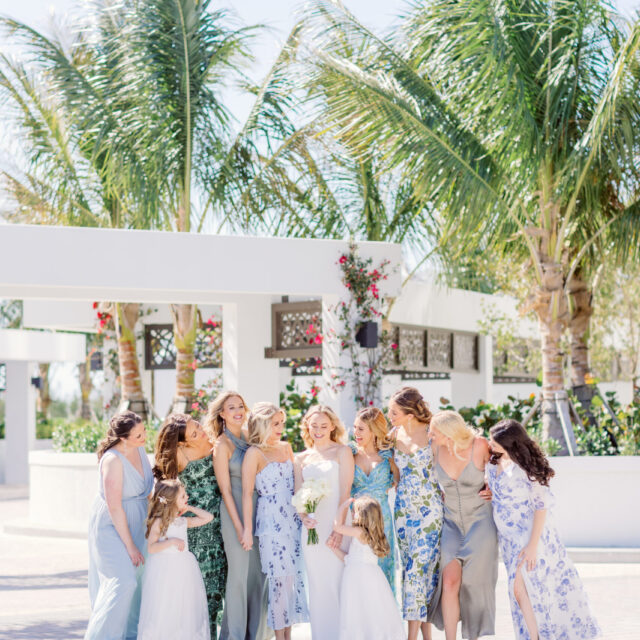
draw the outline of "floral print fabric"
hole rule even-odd
[[[255,536],[259,538],[260,554],[263,572],[267,575],[269,584],[268,623],[272,630],[278,630],[309,619],[302,566],[301,531],[301,523],[291,501],[294,491],[293,461],[288,460],[284,462],[269,462],[256,476],[256,489],[258,494]]]
[[[588,600],[577,572],[562,543],[552,520],[551,512],[547,511],[545,525],[538,545],[536,567],[530,572],[522,565],[520,569],[537,621],[540,640],[589,640],[600,635],[599,627],[589,608]],[[488,465],[488,482],[493,495],[492,499],[494,520],[497,527],[502,556],[508,575],[510,600],[515,636],[517,640],[531,640],[520,608],[514,596],[514,582],[518,564],[518,555],[529,542],[535,510],[550,509],[553,501],[550,489],[530,480],[518,465],[513,464],[498,475],[498,466]]]
[[[428,445],[410,454],[395,450],[395,460],[400,473],[395,502],[395,520],[397,539],[402,563],[403,581],[402,609],[404,619],[426,621],[430,602],[438,583],[439,573],[440,538],[443,520],[443,509],[440,491],[438,487],[433,466],[432,448]]]

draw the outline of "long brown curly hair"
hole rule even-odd
[[[390,552],[390,546],[385,534],[383,517],[381,508],[378,501],[367,496],[356,498],[353,503],[353,525],[362,529],[364,540],[378,557],[386,557]]]
[[[419,422],[429,426],[431,420],[432,414],[425,400],[417,388],[408,386],[405,386],[396,391],[390,398],[391,402],[395,403],[405,414],[412,414]]]
[[[222,434],[224,427],[224,420],[221,416],[225,404],[230,398],[237,397],[243,404],[248,417],[249,409],[244,399],[238,392],[230,390],[226,390],[217,395],[213,402],[209,405],[205,419],[203,423],[203,428],[212,441],[213,441]]]
[[[175,413],[167,416],[159,431],[155,447],[155,463],[153,469],[153,474],[158,480],[167,479],[173,479],[177,478],[179,472],[178,461],[178,446],[180,442],[186,442],[185,436],[188,423],[192,418],[186,414]]]
[[[546,457],[536,442],[530,438],[525,429],[520,423],[512,419],[506,419],[499,422],[489,430],[491,438],[505,450],[510,458],[520,467],[524,470],[530,480],[537,482],[544,486],[549,486],[549,481],[555,474]],[[497,464],[501,454],[493,452],[490,458],[491,464]]]
[[[105,438],[98,444],[97,451],[98,461],[110,449],[124,439],[128,438],[132,429],[142,422],[142,418],[134,412],[126,410],[118,413],[113,416],[110,421],[108,430]]]
[[[160,536],[165,535],[168,527],[179,514],[179,509],[177,505],[177,499],[180,491],[183,487],[182,483],[177,479],[157,480],[152,494],[149,500],[149,504],[146,524],[147,524],[146,532],[145,536],[148,538],[155,519],[160,519]]]

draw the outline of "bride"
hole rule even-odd
[[[308,582],[310,620],[313,640],[335,640],[339,634],[339,595],[343,564],[327,544],[341,546],[342,536],[332,532],[339,505],[349,498],[354,472],[354,459],[350,449],[345,444],[346,432],[343,424],[331,408],[323,405],[315,405],[308,410],[301,423],[301,433],[307,449],[296,457],[296,491],[304,481],[313,478],[325,478],[331,487],[329,494],[320,500],[313,519],[308,514],[299,514],[306,529],[316,528],[319,540],[317,545],[307,545],[307,534],[303,531],[302,543]]]

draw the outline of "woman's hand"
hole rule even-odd
[[[243,544],[243,540],[244,530],[243,528],[239,526],[235,526],[236,535],[238,540],[241,545]]]
[[[336,550],[341,547],[342,543],[343,536],[335,531],[333,531],[330,535],[326,542],[327,546],[332,549]]]
[[[537,559],[537,546],[530,543],[519,553],[518,559],[518,568],[524,563],[527,570],[530,571],[534,569],[536,565]]]
[[[251,530],[245,528],[242,535],[241,540],[241,544],[244,550],[247,551],[251,550],[253,543],[253,535]]]
[[[478,495],[483,499],[487,501],[491,501],[492,499],[492,492],[490,488],[489,489],[488,484],[485,483],[485,485],[483,489],[478,492]]]
[[[179,538],[171,538],[171,542],[173,546],[175,546],[178,550],[179,551],[184,551],[185,547],[185,541]]]
[[[127,548],[127,552],[134,566],[136,567],[140,566],[144,564],[144,557],[135,545],[131,545],[133,546]]]
[[[312,529],[316,528],[318,523],[316,522],[318,521],[313,518],[311,518],[308,514],[304,514],[300,516],[302,523],[307,529]]]

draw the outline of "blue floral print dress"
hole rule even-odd
[[[400,473],[400,478],[397,488],[395,504],[395,521],[397,540],[401,558],[403,583],[402,606],[404,619],[426,621],[429,605],[438,584],[439,572],[440,538],[443,521],[443,505],[434,469],[432,448],[428,445],[410,454],[395,449],[395,461]]]
[[[354,478],[351,490],[351,496],[355,498],[366,496],[376,499],[380,503],[384,522],[385,534],[391,550],[389,554],[383,558],[379,558],[378,562],[395,594],[395,543],[394,526],[388,496],[388,492],[393,484],[393,475],[391,470],[390,461],[392,457],[392,451],[387,450],[377,452],[382,459],[367,475],[359,466],[355,466]],[[354,457],[357,453],[357,447],[354,442],[350,444]]]
[[[536,618],[540,640],[589,640],[600,636],[599,627],[590,610],[587,597],[578,574],[561,541],[552,519],[551,512],[547,511],[544,528],[538,544],[536,567],[530,572],[521,564],[521,572]],[[516,640],[531,640],[525,621],[514,595],[514,581],[518,565],[518,555],[529,542],[535,510],[551,509],[553,499],[550,489],[530,480],[521,467],[514,463],[498,475],[498,466],[488,465],[488,483],[493,495],[492,500],[494,521],[497,527],[502,556],[508,574],[510,603]]]
[[[268,578],[269,588],[268,613],[268,623],[272,630],[279,630],[297,623],[309,621],[303,574],[301,540],[301,522],[291,501],[294,493],[294,483],[293,462],[289,460],[282,462],[269,462],[256,476],[256,489],[258,494],[255,535],[259,537],[259,545],[262,569]]]

